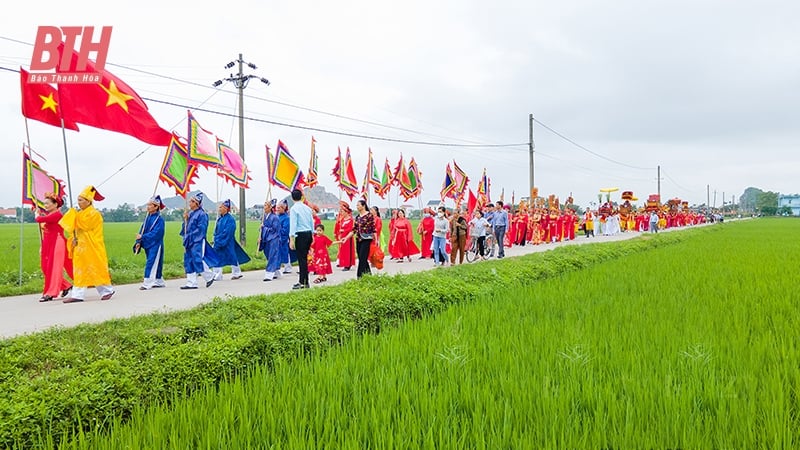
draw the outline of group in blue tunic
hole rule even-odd
[[[210,287],[214,281],[213,273],[208,268],[218,266],[216,255],[206,239],[208,224],[208,214],[202,209],[203,193],[198,193],[190,198],[189,203],[190,210],[184,212],[184,222],[180,233],[183,237],[184,253],[184,268],[186,273],[187,281],[185,285],[181,286],[181,289],[198,289],[198,274],[206,281],[206,287]]]
[[[280,276],[280,270],[282,262],[280,255],[280,241],[281,225],[280,220],[275,212],[276,200],[264,203],[264,214],[260,229],[260,237],[258,243],[258,249],[263,252],[267,260],[265,271],[265,275],[263,281],[270,281]]]
[[[147,207],[147,215],[137,235],[134,251],[138,253],[140,249],[144,250],[146,258],[143,282],[139,289],[146,290],[165,287],[165,282],[163,278],[163,267],[165,222],[160,212],[165,206],[158,194],[148,200]]]
[[[231,279],[234,280],[244,277],[241,271],[240,265],[250,261],[250,258],[235,239],[236,229],[236,222],[234,218],[230,213],[231,207],[231,200],[227,199],[221,203],[218,208],[218,216],[214,232],[213,247],[219,263],[213,268],[214,278],[215,281],[222,280],[222,271],[224,266],[231,266]]]

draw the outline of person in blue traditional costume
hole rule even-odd
[[[263,251],[267,260],[264,281],[270,281],[281,276],[280,270],[282,262],[280,255],[280,241],[281,225],[278,216],[275,212],[277,201],[274,199],[264,204],[264,214],[260,230],[260,237],[258,243],[258,247],[259,251]]]
[[[206,287],[210,287],[214,281],[213,274],[208,268],[217,266],[215,254],[206,239],[208,224],[208,215],[202,207],[204,197],[203,193],[197,193],[189,199],[189,211],[184,211],[184,222],[180,233],[183,237],[184,253],[184,266],[187,280],[185,285],[181,286],[181,289],[198,289],[198,274],[206,281]]]
[[[223,279],[222,271],[224,266],[231,266],[231,279],[234,280],[244,277],[241,271],[240,265],[249,262],[250,258],[235,239],[236,229],[236,222],[234,218],[230,213],[232,200],[228,199],[219,204],[218,209],[218,215],[214,231],[213,244],[214,251],[218,259],[218,265],[213,268],[214,280],[218,281]]]
[[[138,254],[140,250],[144,250],[146,261],[144,272],[144,280],[139,290],[148,290],[152,288],[162,288],[166,286],[163,277],[164,237],[165,233],[165,221],[159,212],[166,207],[158,194],[148,200],[146,207],[147,215],[136,237],[134,248],[134,252]]]
[[[276,210],[280,225],[279,255],[281,263],[282,273],[287,274],[292,274],[292,266],[290,257],[289,240],[290,219],[288,212],[288,203],[285,199],[277,204]]]

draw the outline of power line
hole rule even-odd
[[[614,160],[593,151],[578,143],[561,133],[557,131],[535,118],[534,117],[534,121],[552,133],[573,145],[578,148],[607,161],[630,168],[641,170],[655,170],[655,168],[651,168],[634,166]]]
[[[450,147],[475,148],[497,148],[527,146],[527,143],[504,144],[463,144],[457,143],[437,142],[409,140],[367,135],[354,133],[341,132],[333,130],[274,121],[245,116],[244,119],[256,122],[279,126],[306,130],[336,135],[379,141],[419,145]],[[143,97],[144,100],[150,101],[176,107],[187,108],[195,110],[228,117],[239,117],[233,114],[208,109],[198,108],[193,108],[187,105],[150,98]]]

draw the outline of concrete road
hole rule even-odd
[[[0,298],[0,338],[6,338],[48,329],[56,326],[69,327],[84,323],[96,323],[108,320],[152,313],[190,309],[219,297],[223,298],[275,293],[291,291],[291,286],[298,281],[296,266],[293,273],[269,282],[263,282],[263,271],[245,271],[243,279],[231,280],[228,274],[208,288],[202,286],[196,290],[179,290],[185,279],[167,280],[167,288],[139,291],[140,284],[114,285],[116,292],[111,300],[101,302],[95,289],[87,290],[86,302],[65,304],[58,299],[43,303],[37,302],[41,295],[37,294]],[[578,237],[573,241],[534,246],[529,244],[523,247],[516,246],[506,249],[506,258],[550,250],[559,246],[625,240],[640,236],[638,232],[628,232],[612,236],[600,236],[593,238]],[[393,274],[406,273],[434,269],[432,259],[421,260],[413,257],[411,262],[398,263],[387,259],[381,273]],[[346,272],[334,266],[334,273],[328,276],[328,281],[319,285],[312,284],[312,288],[340,283],[356,277],[355,267]]]

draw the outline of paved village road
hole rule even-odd
[[[235,297],[283,292],[290,292],[293,284],[297,282],[297,267],[295,273],[284,275],[279,279],[263,283],[263,270],[244,272],[244,278],[230,281],[230,274],[225,274],[224,279],[216,282],[209,289],[202,286],[196,290],[180,290],[186,279],[167,280],[167,288],[139,291],[139,283],[114,286],[116,292],[111,300],[101,302],[95,289],[88,289],[86,300],[82,303],[63,304],[59,299],[44,303],[39,303],[40,294],[30,294],[19,296],[0,298],[0,339],[45,330],[56,326],[69,327],[84,323],[96,323],[108,320],[146,314],[189,309],[211,301],[215,298]],[[537,252],[547,251],[562,246],[627,240],[642,235],[637,232],[627,232],[611,236],[600,236],[593,238],[578,236],[576,240],[552,244],[517,246],[506,249],[506,258]],[[387,260],[381,273],[394,274],[415,272],[434,269],[431,259],[422,260],[412,257],[412,261],[400,263]],[[328,276],[328,281],[320,285],[312,284],[312,288],[340,283],[357,277],[355,267],[346,272],[334,266],[334,273]]]

